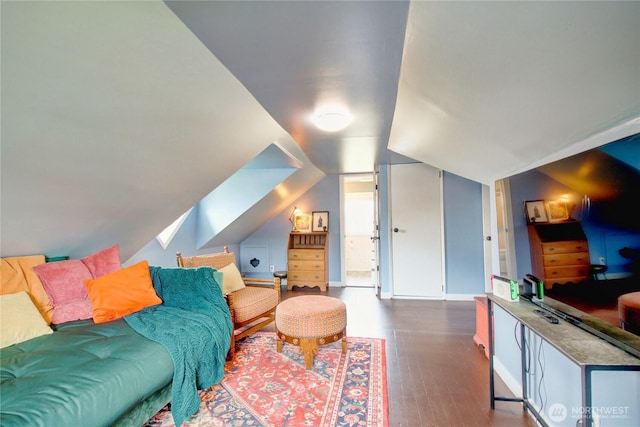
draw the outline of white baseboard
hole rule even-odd
[[[474,294],[445,294],[445,300],[452,301],[473,301],[475,297],[480,295]]]
[[[381,292],[380,297],[382,299],[392,299],[392,293],[388,292]]]

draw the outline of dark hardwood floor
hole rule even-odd
[[[496,410],[490,410],[488,360],[481,349],[473,341],[475,330],[475,303],[471,301],[382,300],[377,298],[372,288],[347,287],[343,288],[329,288],[327,295],[339,298],[347,304],[347,334],[352,336],[385,338],[386,345],[389,417],[391,427],[462,426],[536,426],[535,422],[519,403],[496,402]],[[321,293],[316,289],[296,288],[292,291],[283,290],[282,299],[305,294]],[[502,396],[512,395],[496,374],[496,394]]]

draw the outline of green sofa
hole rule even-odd
[[[219,274],[209,267],[193,269],[149,267],[154,289],[163,302],[113,321],[95,324],[93,320],[72,321],[53,326],[54,332],[11,345],[0,349],[0,423],[2,427],[25,426],[140,426],[170,402],[174,421],[179,425],[197,411],[200,402],[197,390],[206,388],[222,379],[226,355],[230,345],[232,329],[230,314],[219,285],[213,273]]]
[[[166,405],[171,399],[171,384],[173,373],[173,362],[167,350],[161,345],[142,337],[126,324],[123,319],[96,325],[91,320],[70,322],[58,326],[54,333],[36,338],[0,350],[2,364],[0,371],[2,398],[0,414],[0,426],[98,426],[123,425],[140,426]]]

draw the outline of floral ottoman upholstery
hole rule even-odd
[[[278,304],[276,312],[277,351],[281,353],[283,341],[300,347],[305,360],[305,366],[308,370],[312,368],[314,355],[318,353],[318,347],[342,339],[342,353],[346,354],[347,346],[346,331],[347,317],[345,304],[337,298],[317,295],[305,295],[287,299]]]

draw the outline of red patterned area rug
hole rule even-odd
[[[320,347],[311,371],[305,370],[304,359],[297,346],[284,343],[282,353],[276,353],[275,332],[259,332],[239,341],[234,364],[226,363],[224,380],[199,394],[202,401],[199,411],[182,426],[270,426],[274,427],[291,426],[331,427],[336,426],[379,427],[388,426],[388,411],[385,344],[384,339],[347,337],[348,349],[346,356],[341,354],[341,341]],[[146,427],[174,427],[170,407],[166,407],[147,423]]]

